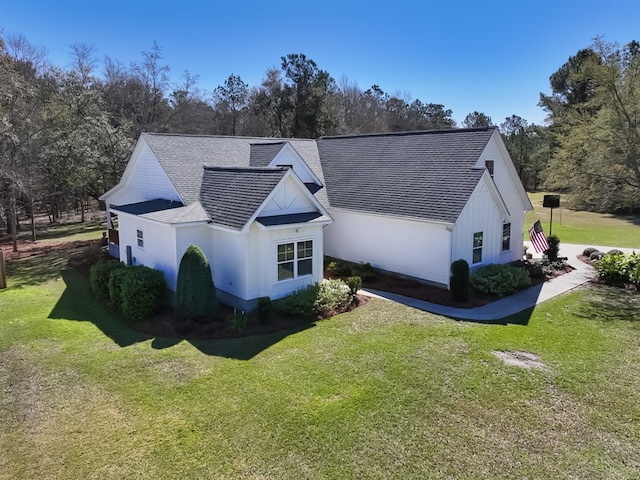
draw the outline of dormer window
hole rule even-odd
[[[491,177],[493,178],[494,174],[494,161],[492,160],[487,160],[486,162],[485,160],[485,165]]]

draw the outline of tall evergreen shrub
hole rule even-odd
[[[211,268],[202,250],[194,245],[190,245],[186,250],[181,260],[178,273],[176,297],[176,310],[178,314],[188,319],[201,320],[217,309],[218,305],[216,296],[216,292],[211,273]]]
[[[450,292],[452,300],[461,302],[467,300],[469,296],[470,284],[470,276],[468,263],[464,259],[460,259],[453,262],[451,268],[452,274],[450,280]]]
[[[558,237],[554,235],[546,237],[549,245],[549,249],[544,252],[550,261],[555,261],[558,259],[559,247],[560,241]]]

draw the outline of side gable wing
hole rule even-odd
[[[141,135],[131,156],[120,181],[117,185],[99,198],[111,205],[131,204],[160,198],[179,202],[183,202],[180,196],[143,136]]]
[[[520,201],[524,211],[528,211],[533,209],[532,205],[530,201],[499,131],[496,129],[490,140],[476,163],[476,168],[485,168],[486,161],[494,161],[494,180],[496,185],[501,193],[510,204],[516,199]]]
[[[220,227],[242,232],[246,232],[258,216],[269,217],[310,213],[317,213],[321,216],[326,216],[325,220],[331,221],[329,215],[293,171],[287,168],[238,168],[230,169],[205,167],[201,190],[200,200],[212,223]]]
[[[293,146],[289,142],[285,142],[277,153],[267,166],[270,167],[288,167],[292,168],[301,181],[306,184],[314,184],[320,187],[324,186],[322,182],[313,171]]]

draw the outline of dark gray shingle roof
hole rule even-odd
[[[151,149],[181,197],[187,205],[199,200],[200,189],[203,176],[202,171],[204,166],[225,168],[244,167],[251,167],[251,146],[264,143],[279,151],[284,143],[289,141],[322,180],[317,146],[315,140],[297,139],[281,139],[257,137],[235,137],[169,134],[142,133],[143,137]],[[322,189],[317,196],[322,203],[324,193]]]
[[[200,196],[200,201],[212,222],[239,230],[243,228],[288,171],[286,168],[222,168],[206,167],[204,171]]]
[[[250,147],[250,166],[255,167],[266,167],[280,151],[286,142],[277,142],[275,143],[253,143]]]
[[[390,134],[335,137],[323,137],[318,140],[318,146],[329,204],[333,207],[387,215],[418,218],[454,223],[485,171],[474,166],[494,132],[494,127],[478,129],[461,129]]]

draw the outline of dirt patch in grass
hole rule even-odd
[[[515,351],[493,351],[492,353],[507,365],[528,369],[536,369],[547,370],[547,368],[537,355],[529,352]]]

